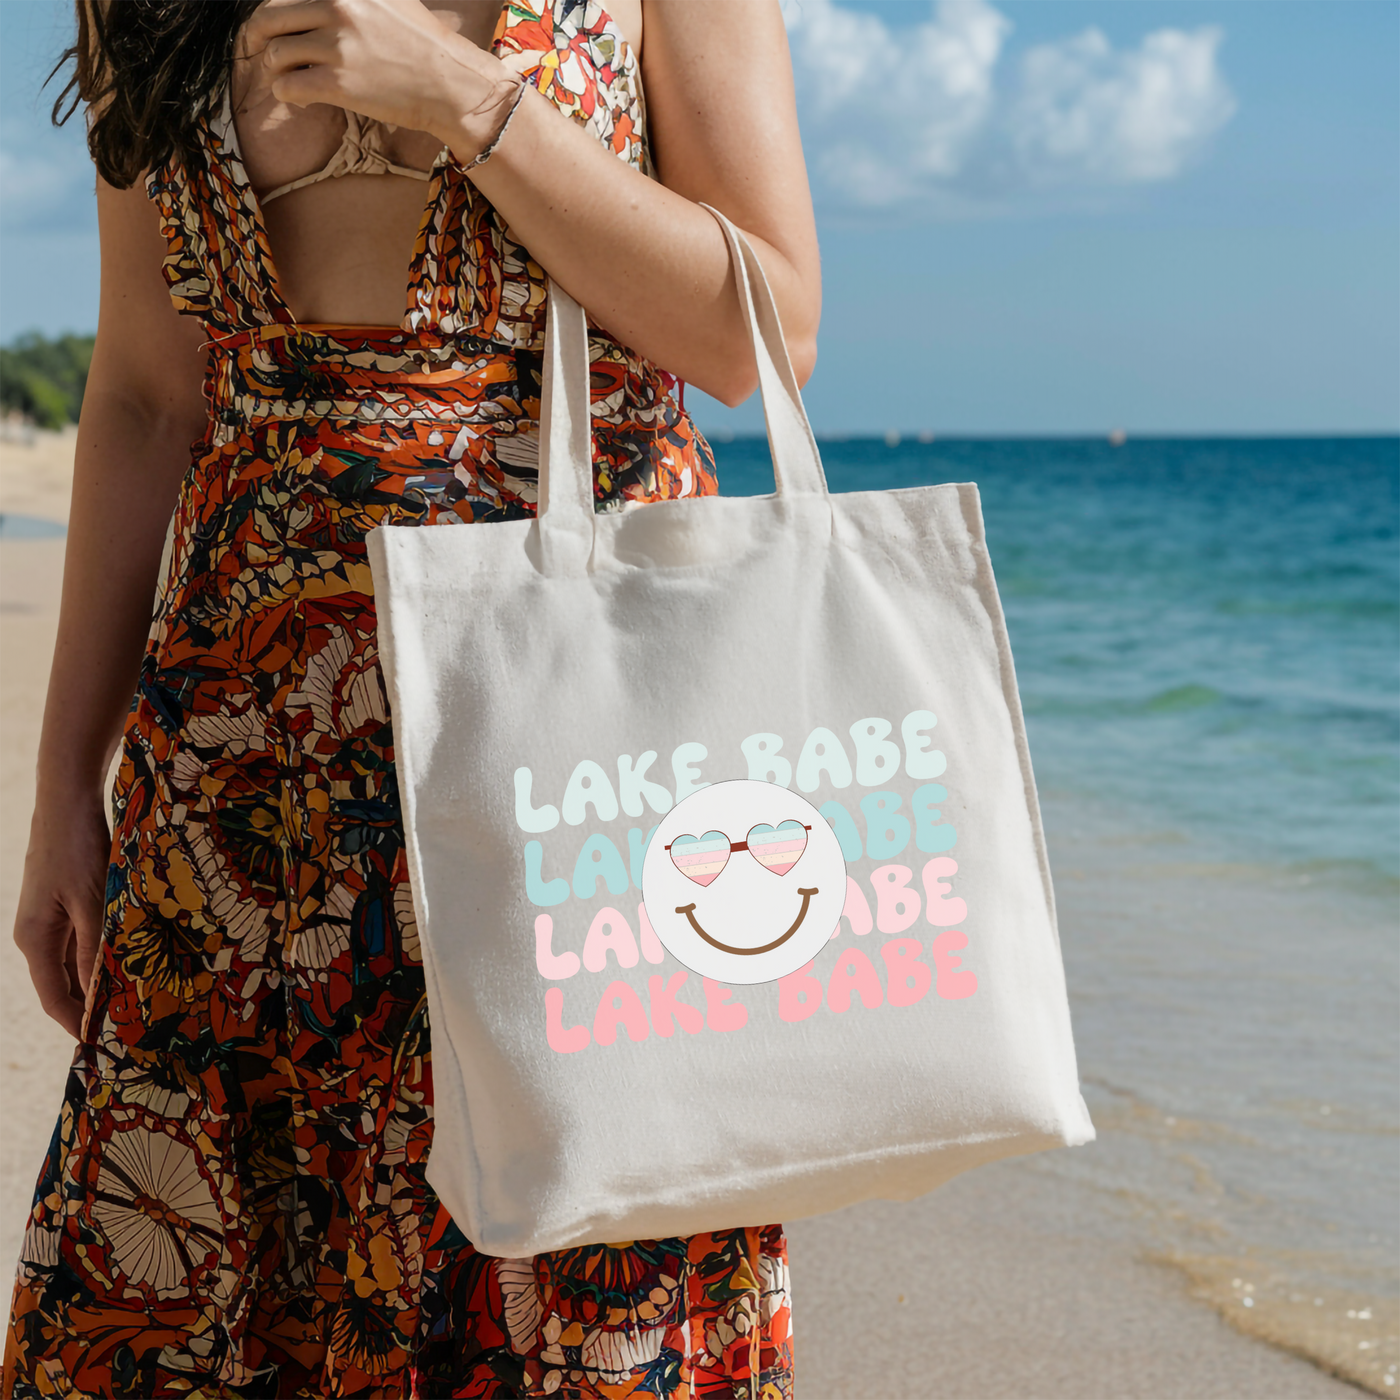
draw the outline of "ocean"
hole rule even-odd
[[[1082,1079],[1101,1137],[1088,1149],[1047,1155],[1045,1167],[1102,1189],[1106,1218],[1176,1267],[1237,1326],[1305,1353],[1383,1395],[1400,1389],[1400,702],[1400,438],[899,441],[849,438],[820,444],[833,491],[976,481],[1011,638],[1051,852]],[[714,443],[725,494],[761,494],[773,489],[766,440]]]

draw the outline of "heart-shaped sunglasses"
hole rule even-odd
[[[804,852],[810,826],[789,818],[778,825],[757,824],[750,829],[745,840],[733,843],[725,833],[713,830],[698,836],[688,834],[677,836],[666,848],[676,868],[689,879],[702,886],[707,886],[724,870],[732,853],[747,850],[765,868],[780,876],[792,869]]]

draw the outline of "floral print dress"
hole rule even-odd
[[[123,742],[102,948],[81,1039],[28,1221],[6,1350],[6,1397],[671,1397],[675,1400],[790,1400],[792,1379],[785,1238],[777,1225],[499,1260],[474,1251],[423,1180],[432,1134],[431,1051],[364,537],[379,523],[454,526],[519,518],[535,511],[545,277],[445,150],[431,172],[400,328],[298,326],[283,300],[226,101],[205,121],[203,158],[171,163],[147,179],[169,244],[164,270],[177,306],[207,326],[209,422],[179,493],[157,612]],[[597,0],[511,0],[498,25],[494,50],[623,160],[649,170],[638,62]],[[597,505],[601,509],[716,491],[712,458],[663,372],[595,329],[591,343]]]

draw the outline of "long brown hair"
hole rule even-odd
[[[126,189],[147,170],[164,164],[173,154],[189,160],[198,150],[198,123],[219,96],[227,79],[235,35],[259,0],[76,0],[77,36],[49,75],[50,81],[71,59],[75,68],[51,110],[55,125],[64,125],[82,101],[89,107],[88,147],[99,174],[112,185]]]

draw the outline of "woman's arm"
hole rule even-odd
[[[743,401],[756,385],[756,372],[721,230],[699,202],[714,204],[750,235],[773,288],[795,370],[804,383],[814,365],[820,304],[820,272],[814,221],[796,119],[790,63],[778,0],[645,0],[644,81],[659,184],[624,164],[544,97],[528,91],[495,153],[470,175],[533,257],[623,343],[728,404]],[[495,136],[518,90],[515,78],[497,58],[440,25],[418,0],[265,0],[245,30],[245,52],[262,53],[276,99],[299,104],[329,102],[441,137],[466,164]]]
[[[757,385],[756,371],[722,233],[700,202],[716,206],[749,234],[772,286],[798,381],[805,384],[815,363],[820,300],[820,270],[815,227],[797,123],[785,31],[776,0],[647,0],[644,74],[648,119],[659,185],[625,165],[545,99],[529,92],[499,149],[472,177],[530,253],[620,341],[728,404],[742,402]],[[471,158],[475,132],[459,124],[449,139],[456,153]]]
[[[99,327],[79,425],[59,624],[39,749],[36,805],[14,933],[46,1012],[76,1036],[99,939],[109,840],[103,805],[103,783],[133,691],[149,626],[164,538],[181,477],[189,464],[191,443],[203,430],[207,409],[202,396],[203,332],[195,322],[176,313],[159,269],[165,250],[154,209],[140,184],[121,192],[99,180],[97,197],[101,248]]]

